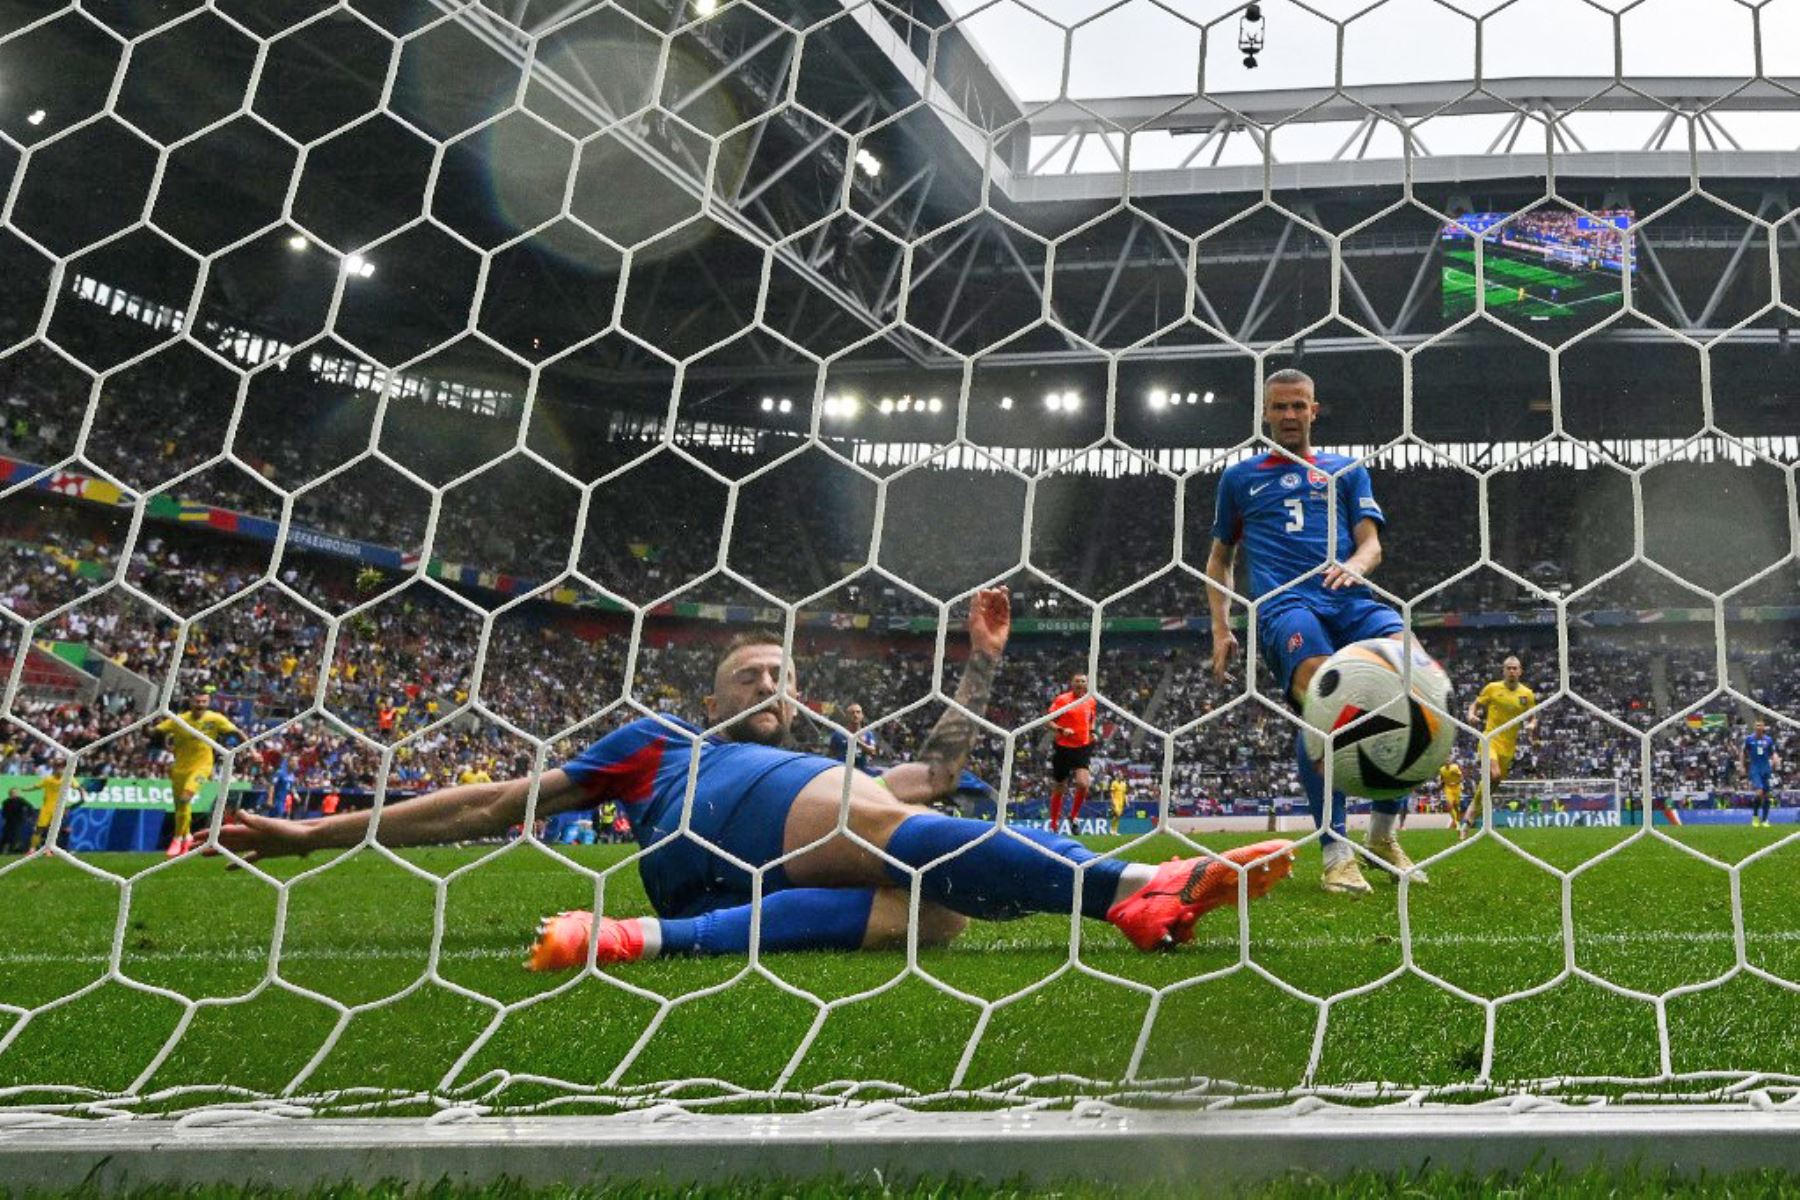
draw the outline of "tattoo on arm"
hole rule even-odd
[[[921,747],[916,759],[929,768],[933,795],[946,795],[952,790],[967,760],[978,729],[976,722],[962,711],[951,707],[938,720]],[[976,713],[985,713],[998,665],[998,657],[978,651],[971,654],[955,697],[959,704]]]

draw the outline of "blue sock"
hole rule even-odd
[[[1324,777],[1314,765],[1307,750],[1303,731],[1296,730],[1295,737],[1296,760],[1300,777],[1307,796],[1309,809],[1316,827],[1324,825]],[[1332,792],[1332,814],[1329,826],[1332,833],[1342,838],[1346,831],[1346,796],[1340,789]],[[1333,839],[1328,834],[1324,840],[1327,844]]]
[[[1406,800],[1403,798],[1398,800],[1377,800],[1371,801],[1372,812],[1390,815],[1401,815],[1405,810]]]
[[[765,894],[762,903],[760,950],[856,949],[862,946],[874,899],[873,889],[795,888]],[[753,905],[742,905],[718,910],[690,919],[660,919],[663,954],[723,955],[748,953]]]
[[[965,846],[970,848],[921,875],[922,896],[967,917],[1001,921],[1031,913],[1069,913],[1073,900],[1076,870],[1019,839],[1026,839],[1075,863],[1088,863],[1083,884],[1082,911],[1087,917],[1103,920],[1112,903],[1126,863],[1100,857],[1076,841],[1039,830],[1014,827],[972,845],[995,828],[989,823],[925,813],[910,817],[895,830],[886,847],[888,854],[909,866],[921,867]],[[908,873],[890,864],[888,873],[900,887],[910,884]]]

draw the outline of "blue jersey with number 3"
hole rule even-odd
[[[1321,565],[1327,558],[1332,486],[1336,484],[1336,561],[1346,560],[1355,549],[1353,527],[1365,517],[1385,525],[1385,516],[1374,497],[1367,469],[1346,456],[1324,453],[1309,458],[1310,467],[1274,453],[1228,466],[1218,483],[1213,535],[1225,544],[1242,545],[1248,554],[1252,596],[1261,596]],[[1317,590],[1323,586],[1319,575],[1299,586]]]
[[[1752,734],[1745,737],[1744,749],[1747,768],[1749,773],[1755,775],[1768,775],[1772,769],[1775,746],[1773,736],[1766,734]]]

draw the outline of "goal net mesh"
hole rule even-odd
[[[276,1113],[968,1106],[1622,1098],[1800,1103],[1800,972],[1794,796],[1739,760],[1760,721],[1780,759],[1797,753],[1795,317],[1800,6],[1779,0],[1393,0],[1365,5],[1149,3],[400,0],[171,3],[0,10],[0,443],[7,855],[0,876],[0,1104],[23,1116],[159,1114],[251,1105]],[[794,665],[797,745],[901,762],[953,702],[976,588],[1010,586],[1015,627],[956,806],[1002,828],[1050,820],[1050,699],[1085,672],[1099,701],[1092,789],[1074,831],[1104,854],[1149,862],[1258,841],[1273,812],[1303,815],[1288,706],[1246,574],[1223,599],[1246,655],[1214,678],[1207,565],[1221,471],[1279,450],[1262,422],[1262,379],[1283,366],[1307,371],[1323,403],[1313,441],[1367,468],[1388,517],[1373,588],[1449,671],[1465,802],[1495,759],[1511,772],[1466,841],[1452,837],[1439,781],[1420,789],[1403,836],[1423,873],[1400,880],[1356,845],[1374,894],[1356,901],[1321,891],[1317,830],[1271,898],[1210,915],[1178,951],[1143,956],[1079,913],[975,925],[946,947],[916,926],[902,949],[821,955],[751,952],[531,974],[520,967],[537,917],[566,908],[650,916],[638,847],[605,806],[523,823],[504,837],[423,849],[383,844],[381,813],[434,787],[540,776],[625,721],[662,712],[706,725],[713,664],[733,633],[772,627]],[[298,859],[166,853],[181,782],[197,786],[193,837],[210,852],[232,807],[301,821],[372,808],[362,846]],[[157,728],[202,692],[243,733],[176,756]],[[1494,731],[1467,706],[1515,654],[1538,706]]]

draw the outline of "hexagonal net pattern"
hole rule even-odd
[[[1388,0],[1371,4],[1095,2],[538,0],[187,0],[145,7],[81,4],[0,19],[4,590],[6,859],[0,867],[0,1099],[16,1113],[531,1111],[1107,1103],[1645,1098],[1800,1104],[1796,803],[1780,767],[1800,751],[1794,289],[1800,286],[1800,5],[1783,0]],[[1345,840],[1308,816],[1290,671],[1362,636],[1399,630],[1445,665],[1461,782],[1438,776],[1400,814],[1352,797]],[[1166,954],[1131,950],[1101,919],[1175,856],[1221,910],[1176,924]],[[559,973],[522,971],[533,919],[563,909],[605,918]],[[1291,830],[1294,877],[1251,904],[1286,851],[1222,855]],[[1362,899],[1323,888],[1321,859],[1367,876]],[[1534,705],[1500,683],[1517,657]]]

